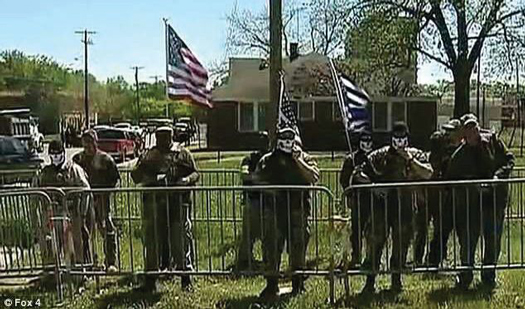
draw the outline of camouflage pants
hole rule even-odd
[[[483,265],[493,265],[497,263],[501,249],[501,239],[503,230],[505,211],[508,200],[508,185],[497,185],[499,186],[482,188],[476,187],[464,187],[455,190],[454,199],[455,228],[457,233],[460,247],[460,256],[462,266],[470,266],[474,265],[475,259],[475,252],[478,241],[481,235],[484,241],[483,248]],[[495,280],[495,269],[487,269],[482,271],[481,275],[483,280]],[[460,277],[466,282],[470,283],[473,278],[472,270],[467,270],[460,273]]]
[[[144,195],[143,219],[142,221],[144,233],[144,244],[146,253],[145,262],[145,270],[155,270],[173,268],[180,270],[193,270],[193,265],[194,245],[191,218],[191,203],[183,198],[183,195],[170,193],[149,193]]]
[[[246,197],[244,205],[242,231],[237,258],[237,267],[251,269],[254,263],[253,252],[253,246],[256,240],[262,238],[262,218],[263,212],[261,206],[261,194],[253,193],[248,193]]]
[[[362,252],[362,239],[370,218],[370,205],[371,199],[369,189],[356,192],[347,200],[351,213],[351,226],[350,235],[351,257],[351,262],[356,264],[361,262]]]
[[[117,245],[116,238],[116,229],[111,216],[110,209],[110,195],[106,193],[94,193],[94,212],[95,224],[99,233],[103,236],[104,240],[104,244],[105,264],[107,266],[115,265],[116,261],[116,249]]]
[[[278,277],[283,249],[286,241],[289,255],[291,270],[303,270],[306,265],[306,251],[310,235],[308,219],[310,212],[310,204],[307,198],[308,192],[282,192],[279,195],[265,194],[263,210],[264,221],[263,238],[263,259],[267,279]],[[294,277],[303,278],[301,274]]]
[[[453,228],[452,215],[452,202],[450,192],[442,187],[430,187],[423,191],[418,193],[418,201],[416,211],[415,224],[414,261],[420,266],[423,262],[423,257],[427,245],[428,229],[430,222],[432,222],[433,228],[433,233],[432,238],[428,247],[427,257],[429,266],[438,266],[447,255],[447,246],[448,240]]]
[[[392,244],[390,260],[390,266],[393,271],[399,271],[405,266],[409,247],[413,236],[412,225],[413,212],[412,197],[412,192],[408,190],[389,189],[380,195],[375,193],[372,198],[370,217],[370,222],[367,228],[367,254],[364,264],[365,268],[369,269],[375,272],[379,271],[382,253],[391,230],[392,236]],[[369,275],[368,280],[375,280],[375,274]],[[392,275],[399,276],[399,273]]]

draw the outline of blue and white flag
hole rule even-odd
[[[337,88],[339,92],[339,103],[342,115],[342,117],[345,127],[348,132],[359,132],[367,130],[370,131],[370,116],[367,108],[370,103],[370,98],[368,94],[344,74],[340,74],[337,80],[339,84]]]

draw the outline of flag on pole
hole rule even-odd
[[[368,106],[370,103],[370,96],[347,76],[343,74],[337,74],[332,62],[331,63],[336,85],[337,96],[344,125],[348,133],[357,132],[361,132],[366,130],[370,131],[370,118],[368,110]]]
[[[211,92],[207,87],[208,79],[208,75],[207,71],[187,46],[170,25],[166,24],[167,28],[167,94],[170,99],[181,100],[188,100],[194,104],[201,106],[212,107],[211,98]]]
[[[282,73],[280,76],[280,89],[279,106],[278,123],[277,125],[278,129],[291,128],[295,131],[297,136],[301,135],[300,134],[295,110],[292,104],[289,99],[288,95],[285,88],[284,76]]]

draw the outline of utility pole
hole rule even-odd
[[[136,93],[136,98],[137,118],[137,125],[140,125],[140,116],[141,118],[140,111],[140,94],[138,76],[138,72],[139,70],[145,68],[142,66],[134,66],[130,68],[135,71],[135,75]]]
[[[84,38],[80,41],[84,44],[84,100],[85,124],[86,130],[90,128],[89,106],[89,102],[88,73],[88,45],[93,45],[93,44],[89,37],[90,34],[95,34],[97,33],[86,29],[82,31],[75,31],[75,34],[82,34]]]
[[[270,0],[270,66],[269,87],[270,85],[269,101],[266,112],[266,130],[268,131],[272,144],[275,137],[276,123],[277,125],[278,105],[280,89],[279,77],[282,66],[282,0]]]

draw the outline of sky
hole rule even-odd
[[[135,79],[131,66],[144,66],[139,72],[139,81],[153,81],[156,74],[165,79],[165,59],[164,24],[161,18],[168,18],[169,22],[205,66],[215,61],[224,59],[227,25],[225,17],[234,7],[252,9],[256,11],[262,9],[268,0],[85,0],[0,0],[1,7],[0,18],[0,50],[18,49],[28,54],[44,54],[73,69],[83,69],[84,49],[80,35],[74,33],[85,29],[97,32],[91,37],[94,44],[89,46],[89,71],[100,80],[119,75],[131,82]],[[419,67],[418,83],[429,83],[448,77],[438,65],[426,64]]]

